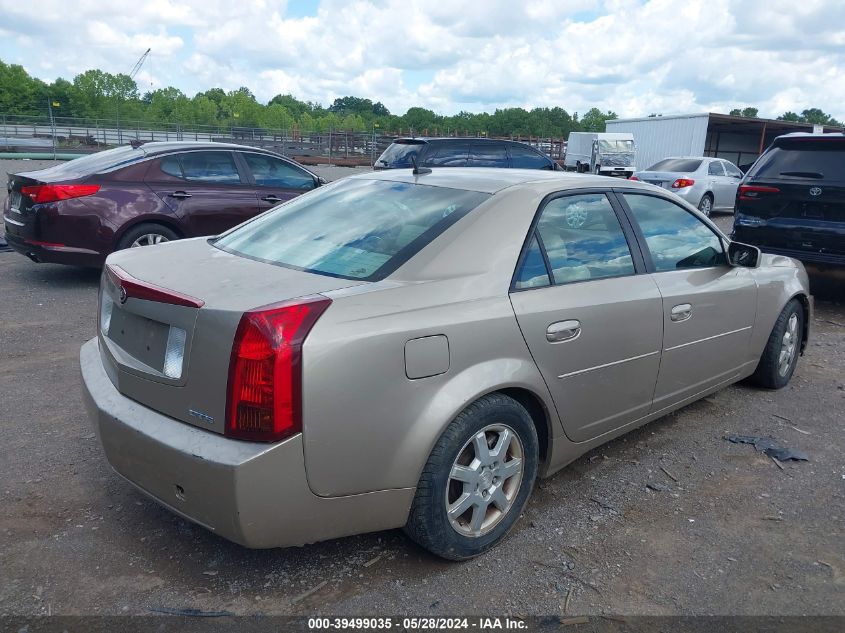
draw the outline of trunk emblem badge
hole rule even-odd
[[[822,188],[820,187],[811,187],[809,190],[809,194],[816,197],[821,195],[822,193]]]
[[[119,300],[121,304],[125,304],[127,300],[128,296],[128,294],[125,288],[126,287],[121,286],[120,288],[119,295]]]

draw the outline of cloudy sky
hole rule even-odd
[[[399,115],[412,105],[422,105],[443,114],[509,107],[559,106],[581,113],[593,105],[626,116],[711,110],[725,112],[736,106],[757,106],[764,117],[814,106],[845,120],[845,0],[123,0],[0,0],[0,60],[20,64],[40,79],[68,78],[91,67],[127,73],[147,46],[153,50],[137,79],[141,91],[173,85],[190,95],[210,87],[249,87],[261,101],[281,92],[328,105],[337,96],[356,95],[382,102]]]

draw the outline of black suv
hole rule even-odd
[[[778,137],[753,165],[738,188],[732,237],[737,241],[756,245],[766,252],[786,255],[806,262],[845,265],[845,135],[796,133]]]
[[[556,170],[560,167],[546,155],[526,144],[513,141],[478,138],[398,138],[381,154],[374,166],[375,170],[413,167],[412,157],[419,167],[489,167]]]

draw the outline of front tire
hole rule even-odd
[[[533,488],[538,466],[538,438],[532,419],[524,407],[511,398],[501,394],[490,394],[479,399],[459,414],[443,433],[433,448],[420,479],[405,530],[409,537],[427,550],[446,559],[463,560],[478,556],[498,544],[509,532],[522,512]]]
[[[756,369],[750,380],[754,384],[760,387],[776,390],[785,387],[789,382],[794,372],[800,352],[803,334],[804,316],[803,307],[797,299],[792,299],[784,308],[776,321]]]

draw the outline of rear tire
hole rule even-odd
[[[142,223],[131,228],[122,236],[118,243],[117,250],[150,245],[171,241],[179,239],[179,235],[174,231],[168,227],[157,223]]]
[[[429,551],[446,559],[463,560],[478,556],[498,544],[512,528],[522,512],[534,485],[538,463],[538,438],[532,419],[524,407],[511,398],[501,394],[488,394],[463,410],[446,429],[433,448],[420,479],[405,530],[410,538]]]
[[[748,380],[759,387],[776,390],[785,387],[789,382],[794,372],[800,352],[803,336],[804,314],[802,304],[796,299],[792,299],[784,308],[776,321],[754,374]]]
[[[713,208],[713,199],[710,193],[706,193],[702,198],[698,205],[698,209],[706,216],[708,217],[711,215]]]

